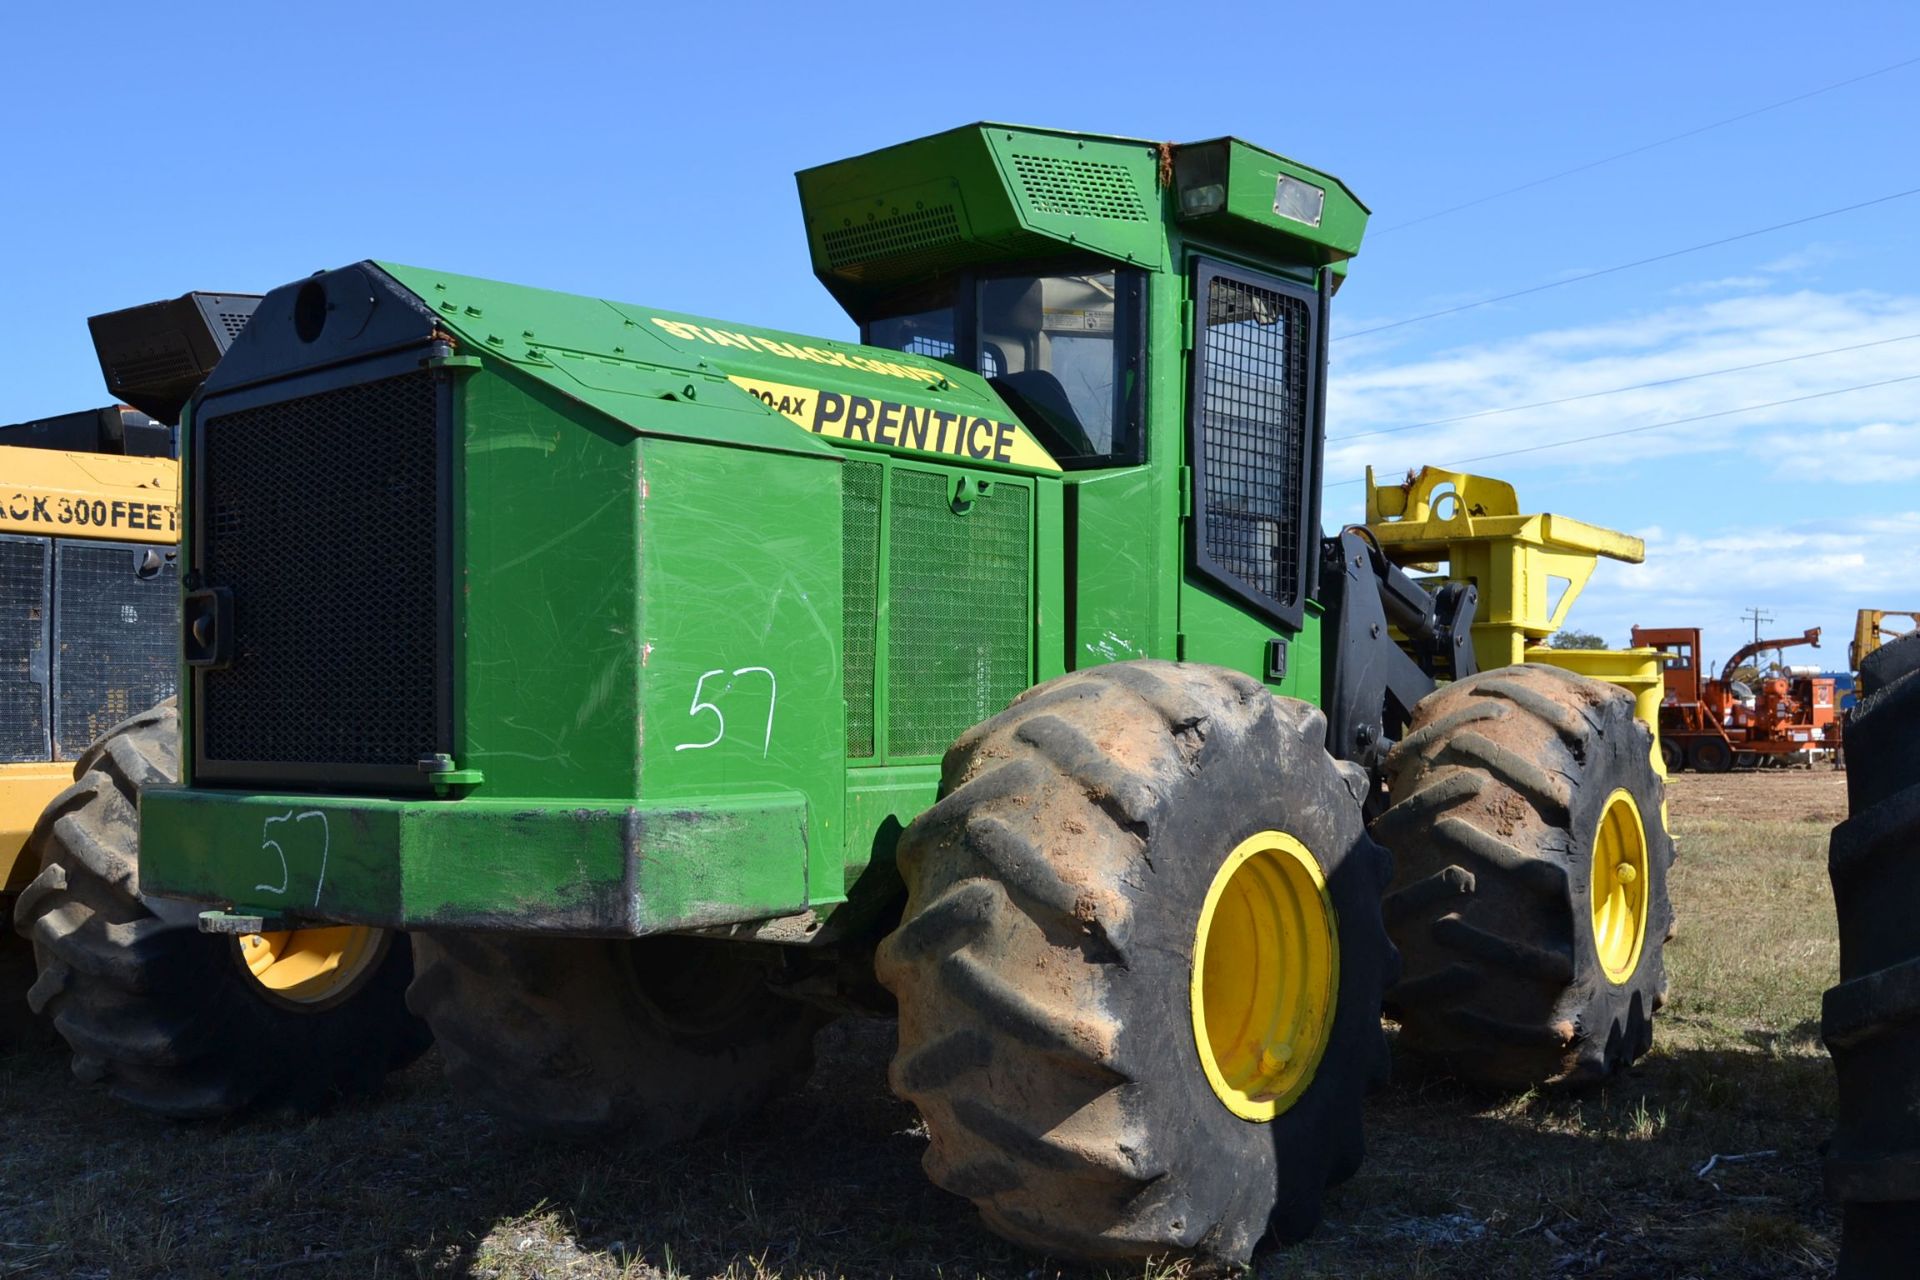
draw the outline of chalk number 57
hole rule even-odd
[[[702,750],[718,745],[727,734],[726,718],[720,707],[705,697],[723,698],[734,689],[733,679],[752,674],[764,675],[769,683],[767,712],[763,735],[762,755],[765,759],[770,748],[771,734],[777,703],[777,680],[772,670],[761,666],[747,666],[729,671],[723,668],[710,670],[702,674],[696,683],[688,713],[691,719],[711,713],[715,722],[711,738],[705,741],[676,744],[675,751]],[[732,676],[730,680],[716,692],[707,696],[705,687],[708,681],[719,676]]]

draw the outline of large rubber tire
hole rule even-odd
[[[431,1043],[425,1028],[403,1006],[412,963],[406,936],[388,933],[361,980],[323,1005],[301,1006],[268,994],[248,973],[232,938],[201,934],[192,905],[141,897],[137,864],[139,799],[144,787],[177,781],[180,728],[172,701],[117,725],[76,762],[76,782],[52,801],[26,846],[42,869],[17,902],[14,924],[33,944],[39,972],[28,1003],[53,1024],[72,1050],[73,1072],[83,1080],[103,1083],[114,1097],[151,1112],[179,1118],[212,1118],[263,1105],[315,1110],[340,1097],[371,1094],[389,1071],[416,1059]]]
[[[1902,676],[1920,670],[1920,643],[1915,643],[1920,631],[1899,637],[1881,646],[1860,662],[1861,687],[1859,691],[1862,697],[1874,691],[1891,686]]]
[[[901,926],[878,949],[878,975],[900,1002],[899,1046],[890,1081],[923,1115],[931,1138],[923,1163],[935,1184],[972,1200],[991,1229],[1028,1248],[1073,1259],[1135,1262],[1153,1256],[1191,1257],[1203,1266],[1243,1264],[1263,1234],[1297,1240],[1317,1223],[1325,1187],[1354,1173],[1362,1160],[1362,1096],[1389,1069],[1378,1004],[1397,962],[1378,919],[1389,859],[1363,831],[1364,773],[1327,758],[1321,712],[1219,668],[1139,661],[1096,668],[1043,683],[961,738],[945,757],[940,800],[904,833],[897,861],[910,893]],[[1215,878],[1242,840],[1262,831],[1290,834],[1318,861],[1337,920],[1337,979],[1317,1070],[1291,1105],[1264,1123],[1231,1112],[1204,1073],[1192,1001],[1198,923]]]
[[[1846,725],[1850,816],[1832,832],[1829,861],[1840,941],[1840,983],[1825,993],[1822,1031],[1837,1072],[1838,1118],[1824,1173],[1829,1194],[1843,1204],[1842,1277],[1909,1277],[1920,1254],[1920,1114],[1913,1103],[1920,1086],[1920,637],[1907,637],[1882,647],[1862,663],[1860,698]]]
[[[1663,784],[1652,767],[1650,734],[1634,717],[1634,699],[1621,689],[1541,664],[1488,671],[1448,685],[1417,705],[1409,732],[1387,759],[1390,805],[1372,832],[1394,855],[1397,875],[1385,906],[1388,927],[1404,958],[1403,980],[1387,997],[1387,1012],[1401,1024],[1400,1047],[1469,1082],[1504,1087],[1587,1083],[1606,1078],[1642,1055],[1651,1045],[1653,1015],[1666,999],[1663,947],[1672,919],[1666,884],[1673,851],[1663,818]],[[1637,963],[1616,982],[1603,969],[1589,897],[1597,830],[1617,791],[1625,791],[1638,815],[1647,877]]]
[[[1706,774],[1715,774],[1729,772],[1736,764],[1736,754],[1725,740],[1710,736],[1703,736],[1695,741],[1689,752],[1689,764],[1694,770]]]
[[[505,934],[454,933],[417,936],[418,973],[408,1003],[434,1030],[453,1087],[522,1130],[578,1140],[623,1130],[639,1143],[665,1144],[719,1128],[755,1111],[774,1094],[802,1083],[811,1067],[813,1034],[828,1018],[822,1011],[773,993],[768,984],[782,958],[777,948],[690,937],[588,940]]]

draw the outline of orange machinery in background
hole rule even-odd
[[[1788,668],[1787,674],[1757,678],[1751,687],[1733,678],[1742,662],[1766,650],[1819,645],[1820,628],[1811,628],[1798,637],[1758,640],[1736,651],[1716,677],[1703,678],[1699,628],[1634,628],[1631,632],[1634,647],[1649,646],[1661,650],[1664,688],[1660,714],[1660,749],[1670,771],[1688,767],[1704,772],[1723,772],[1739,764],[1785,763],[1799,755],[1811,763],[1815,752],[1840,749],[1840,724],[1835,705],[1835,681],[1807,669]]]

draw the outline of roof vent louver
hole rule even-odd
[[[1098,161],[1070,159],[1016,152],[1011,158],[1024,195],[1035,214],[1087,217],[1124,221],[1146,221],[1149,217],[1132,179],[1123,166]]]

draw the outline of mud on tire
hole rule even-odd
[[[1837,1073],[1838,1117],[1825,1166],[1826,1190],[1843,1205],[1842,1277],[1905,1277],[1920,1254],[1920,1117],[1913,1108],[1914,1081],[1920,1081],[1920,636],[1898,639],[1862,662],[1860,699],[1845,728],[1850,816],[1832,831],[1829,860],[1840,942],[1840,983],[1825,993],[1822,1031]]]
[[[1374,835],[1394,853],[1396,872],[1384,913],[1403,958],[1403,978],[1387,997],[1387,1012],[1402,1024],[1400,1046],[1468,1081],[1503,1087],[1585,1083],[1606,1078],[1650,1048],[1654,1013],[1666,1000],[1663,948],[1672,921],[1666,880],[1673,854],[1663,818],[1663,786],[1652,766],[1650,733],[1633,717],[1634,699],[1621,689],[1540,664],[1487,671],[1447,686],[1420,702],[1409,731],[1387,760],[1391,807],[1374,823]],[[1590,897],[1596,833],[1611,797],[1623,789],[1632,800],[1644,839],[1647,882],[1637,964],[1623,980],[1610,979],[1601,964]]]
[[[588,940],[505,934],[449,933],[416,936],[419,971],[407,998],[411,1007],[433,1027],[452,1086],[516,1128],[578,1140],[621,1130],[642,1143],[665,1144],[719,1128],[750,1114],[775,1094],[803,1083],[812,1065],[812,1036],[829,1015],[772,991],[767,983],[780,958],[777,947],[677,936],[629,940]]]
[[[972,1200],[992,1230],[1033,1249],[1090,1261],[1185,1255],[1209,1266],[1242,1264],[1264,1233],[1298,1239],[1316,1224],[1325,1187],[1354,1173],[1362,1158],[1362,1094],[1388,1069],[1378,1003],[1396,962],[1378,919],[1388,857],[1362,829],[1363,774],[1326,757],[1321,713],[1220,668],[1139,662],[1099,667],[1042,684],[963,737],[944,759],[941,798],[903,836],[898,861],[910,895],[901,926],[879,948],[878,974],[900,1002],[900,1045],[890,1073],[894,1089],[922,1112],[931,1138],[923,1163],[935,1184]],[[1242,839],[1265,830],[1291,834],[1316,859],[1337,917],[1338,978],[1318,1069],[1291,1105],[1263,1124],[1231,1112],[1204,1075],[1191,1000],[1197,922],[1217,873]]]
[[[171,701],[116,726],[76,762],[76,782],[53,801],[28,840],[27,850],[41,869],[16,902],[15,927],[32,942],[38,969],[28,1000],[70,1045],[75,1075],[105,1085],[113,1096],[148,1111],[181,1118],[214,1118],[258,1105],[314,1110],[340,1096],[372,1093],[390,1070],[418,1058],[430,1042],[425,1028],[406,1013],[403,1001],[412,966],[407,938],[390,932],[358,985],[321,1007],[295,1009],[264,994],[239,957],[235,939],[199,933],[193,906],[141,898],[138,873],[138,804],[143,787],[177,780],[180,728]]]

